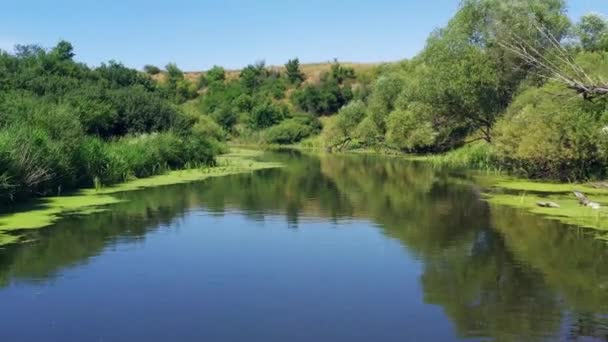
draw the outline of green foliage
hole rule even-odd
[[[330,148],[340,146],[349,142],[354,138],[356,138],[359,124],[365,117],[365,104],[361,101],[354,101],[341,108],[337,115],[329,121],[326,128],[323,133],[323,139],[326,145]]]
[[[226,133],[224,129],[215,121],[210,117],[206,115],[202,115],[197,118],[197,122],[193,125],[192,130],[192,134],[199,137],[204,138],[213,139],[216,143],[220,143],[226,139]]]
[[[595,103],[588,102],[581,98],[573,97],[568,89],[558,84],[549,84],[541,88],[532,88],[522,93],[515,101],[504,118],[496,124],[496,149],[501,162],[510,169],[530,177],[546,177],[567,180],[585,179],[591,176],[603,176],[606,171],[607,160],[604,151],[606,146],[603,142],[603,129],[606,123],[602,116],[608,109],[606,101]]]
[[[608,166],[607,140],[608,100],[605,96],[589,100],[579,97],[566,86],[547,82],[553,75],[540,74],[542,71],[508,46],[512,44],[523,46],[546,58],[545,63],[581,75],[581,71],[556,53],[571,53],[576,63],[589,77],[582,78],[601,81],[608,78],[608,55],[605,51],[608,34],[608,25],[605,19],[597,15],[585,15],[575,28],[582,49],[572,45],[570,40],[571,24],[566,15],[565,3],[561,0],[465,0],[447,26],[432,33],[423,51],[411,60],[379,67],[379,73],[362,105],[357,103],[356,120],[350,120],[348,110],[341,111],[326,127],[323,137],[326,146],[346,147],[353,140],[352,146],[384,146],[409,152],[444,152],[466,146],[441,158],[452,164],[506,169],[532,177],[546,177],[574,180],[605,176]],[[306,87],[294,95],[296,104],[309,111],[320,113],[327,111],[327,100],[320,89],[322,83],[316,87]],[[335,65],[324,80],[343,87],[350,73]],[[485,140],[485,144],[467,144],[477,140]],[[562,47],[556,47],[556,42],[564,42]]]
[[[0,200],[18,200],[41,195],[58,194],[77,187],[95,185],[95,179],[105,184],[126,180],[130,177],[142,177],[160,173],[167,169],[199,164],[211,164],[219,150],[218,140],[222,138],[221,132],[214,123],[204,122],[184,113],[166,98],[166,88],[157,86],[147,75],[125,67],[121,64],[113,61],[94,69],[73,61],[73,47],[67,42],[61,42],[48,52],[36,46],[20,46],[15,55],[0,53]],[[168,65],[168,84],[174,84],[179,91],[179,83],[185,81],[179,69]]]
[[[199,90],[200,89],[205,88],[218,83],[223,83],[226,79],[225,69],[219,66],[215,66],[205,73],[202,73],[199,77],[197,86]]]
[[[263,100],[265,101],[255,105],[252,110],[249,123],[251,128],[256,129],[263,129],[269,127],[278,123],[284,119],[287,115],[287,111],[286,108],[278,104],[274,103],[269,100]]]
[[[163,86],[166,93],[175,102],[179,104],[183,103],[189,100],[194,99],[197,95],[197,85],[193,84],[185,78],[183,72],[174,63],[170,63],[165,66],[166,74],[166,79]]]
[[[3,179],[2,191],[0,195],[3,200],[12,200],[46,193],[50,191],[55,191],[64,183],[73,183],[73,170],[70,164],[69,156],[63,152],[75,148],[52,139],[49,133],[43,129],[19,125],[0,130],[0,173]]]
[[[575,31],[579,38],[582,48],[587,51],[608,51],[608,21],[599,15],[595,14],[587,14],[581,18],[575,28]]]
[[[161,73],[161,69],[159,67],[152,65],[148,64],[143,67],[144,72],[145,72],[150,75],[156,75]]]
[[[319,121],[317,119],[307,115],[303,115],[282,121],[280,124],[271,127],[264,132],[264,138],[267,143],[282,144],[291,144],[299,142],[303,139],[319,132],[321,128]]]
[[[73,47],[71,43],[61,40],[52,50],[51,48],[50,54],[54,57],[62,61],[67,61],[72,59],[75,55],[73,51]]]
[[[388,74],[380,76],[373,86],[372,92],[368,101],[369,105],[369,115],[376,125],[384,131],[386,129],[386,125],[385,121],[389,114],[394,110],[397,105],[398,96],[404,91],[406,81],[400,73],[388,73]]]
[[[356,80],[356,75],[354,69],[349,67],[345,67],[340,64],[337,60],[335,60],[331,67],[329,74],[329,76],[339,84],[342,84],[346,82]]]
[[[339,109],[350,101],[353,97],[352,87],[346,85],[342,85],[329,74],[325,74],[322,78],[319,84],[311,84],[294,92],[291,100],[302,110],[317,115],[328,115],[336,113]]]
[[[488,171],[499,171],[501,163],[493,145],[489,144],[486,142],[476,142],[448,152],[444,154],[431,156],[427,160],[431,162],[433,165],[442,167],[476,169]]]
[[[387,120],[387,131],[386,138],[389,145],[398,149],[412,151],[419,151],[431,145],[435,142],[436,133],[433,128],[432,122],[427,118],[427,108],[423,105],[412,104],[408,110],[396,110],[390,113]]]
[[[287,77],[290,82],[290,83],[298,85],[302,83],[305,79],[305,75],[301,72],[300,67],[300,63],[298,58],[294,58],[296,59],[290,59],[285,65],[285,66]]]
[[[225,69],[219,66],[214,66],[205,74],[206,78],[209,83],[222,82],[226,81],[226,76]]]
[[[269,74],[265,67],[265,61],[259,61],[252,65],[249,65],[242,70],[239,77],[242,84],[245,90],[252,94],[256,89],[262,85],[265,79]]]

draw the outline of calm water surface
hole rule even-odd
[[[608,247],[582,231],[507,208],[489,206],[480,199],[480,189],[466,176],[437,172],[423,165],[395,159],[369,156],[309,156],[291,152],[269,154],[264,158],[285,163],[285,168],[122,194],[126,202],[108,207],[108,211],[85,217],[67,217],[53,227],[32,234],[36,242],[0,250],[0,334],[2,341],[452,341],[460,340],[480,341],[598,341],[608,340]]]

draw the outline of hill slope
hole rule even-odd
[[[322,74],[327,71],[329,71],[333,62],[326,62],[324,63],[317,63],[301,64],[300,69],[306,76],[306,82],[317,82]],[[372,72],[375,68],[383,63],[364,63],[344,62],[340,62],[340,64],[346,67],[351,67],[359,74],[364,74]],[[196,82],[199,78],[201,74],[205,73],[205,71],[185,71],[184,75],[186,79],[192,82]],[[226,70],[227,79],[234,79],[238,78],[240,72],[240,68],[235,70]],[[163,72],[152,77],[156,80],[160,81],[164,80],[165,73]],[[268,68],[283,71],[285,70],[285,66],[268,66]]]

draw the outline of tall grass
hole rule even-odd
[[[436,166],[441,167],[475,169],[492,172],[500,172],[501,169],[499,161],[493,149],[492,145],[484,142],[479,142],[463,146],[464,147],[439,155],[434,155],[423,158]]]
[[[85,136],[69,144],[62,141],[52,139],[46,131],[36,128],[12,127],[0,131],[0,200],[15,200],[37,196],[57,194],[63,189],[67,190],[79,187],[99,187],[132,179],[160,174],[172,169],[215,164],[214,156],[218,153],[219,147],[208,139],[194,135],[183,136],[171,132],[155,133],[124,137],[114,140],[106,141],[96,137]]]

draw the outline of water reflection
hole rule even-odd
[[[439,306],[452,323],[457,335],[462,338],[508,340],[542,340],[590,338],[608,341],[608,251],[606,244],[595,240],[580,231],[509,208],[489,206],[481,200],[478,189],[465,177],[435,170],[423,164],[407,162],[399,159],[369,156],[311,156],[292,151],[265,156],[288,166],[281,170],[268,170],[246,175],[219,178],[200,183],[179,185],[123,194],[127,202],[112,206],[110,211],[86,217],[68,217],[51,229],[32,233],[35,243],[10,247],[0,252],[0,287],[13,283],[47,282],[67,267],[80,267],[118,243],[144,243],[149,231],[163,229],[176,229],[182,217],[201,208],[220,216],[238,210],[251,220],[262,221],[269,217],[284,216],[290,228],[299,229],[301,219],[313,218],[325,222],[358,219],[374,222],[385,235],[400,242],[411,257],[422,263],[422,272],[418,278],[422,288],[420,295],[425,303]]]

